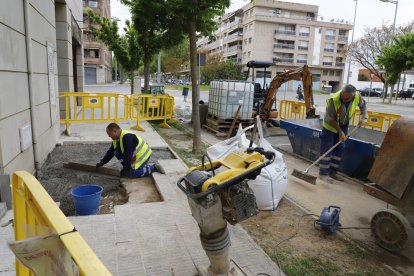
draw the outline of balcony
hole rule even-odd
[[[293,58],[283,57],[279,57],[278,60],[279,63],[293,63],[294,58],[293,60]]]
[[[324,52],[332,52],[333,54],[334,50],[333,48],[332,48],[324,48]]]
[[[302,50],[307,51],[308,50],[308,46],[298,46],[298,50]]]
[[[223,51],[227,53],[230,52],[237,51],[242,49],[242,46],[238,45],[234,45],[236,46],[229,47]]]
[[[346,50],[343,48],[339,49],[337,49],[336,52],[338,53],[342,53]]]
[[[295,48],[294,44],[288,44],[276,43],[278,44],[274,44],[274,48],[289,49],[293,49]]]
[[[335,40],[336,36],[335,38],[335,35],[325,35],[325,39],[328,40]]]
[[[299,36],[305,37],[309,37],[310,35],[310,33],[299,32]]]
[[[307,64],[307,60],[301,59],[297,59],[296,63],[301,64]]]
[[[277,34],[292,35],[296,35],[296,31],[294,30],[275,30],[275,32],[273,33]]]
[[[347,42],[348,40],[348,36],[343,35],[339,35],[338,38],[339,41],[343,41]]]
[[[331,62],[323,62],[322,64],[325,66],[331,66],[334,64]]]
[[[337,62],[335,63],[336,67],[344,67],[345,65],[345,63],[343,62]]]
[[[243,34],[241,33],[236,33],[232,34],[228,36],[223,40],[227,41],[235,38],[239,38],[242,39]]]

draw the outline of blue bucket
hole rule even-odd
[[[98,213],[100,200],[103,189],[100,185],[82,185],[72,189],[71,193],[75,206],[77,215],[94,215]]]

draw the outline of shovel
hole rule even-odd
[[[309,169],[316,165],[318,163],[340,144],[342,143],[342,141],[338,141],[338,142],[322,155],[315,161],[303,171],[301,171],[294,169],[292,173],[292,176],[303,180],[311,184],[316,185],[316,181],[317,177],[313,176],[308,173]],[[347,135],[348,137],[355,132],[360,127],[355,127],[355,128],[351,130],[349,134]]]

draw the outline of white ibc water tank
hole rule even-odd
[[[252,117],[253,99],[254,88],[253,83],[236,81],[222,81],[213,81],[210,83],[208,107],[208,113],[213,116],[217,117],[219,119],[230,119],[234,117],[239,105],[242,105],[238,117],[240,119],[248,119]]]

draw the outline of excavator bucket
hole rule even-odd
[[[385,137],[375,159],[374,163],[368,177],[372,181],[391,194],[400,199],[409,200],[414,201],[414,117],[405,116],[395,120],[387,132]]]

